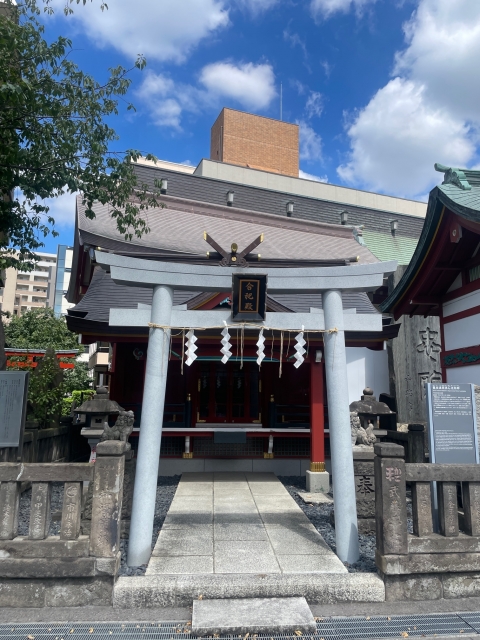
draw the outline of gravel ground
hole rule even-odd
[[[284,485],[292,497],[322,536],[331,549],[336,553],[335,530],[330,521],[330,516],[333,510],[333,504],[317,505],[311,505],[307,504],[298,496],[298,492],[306,492],[306,478],[302,476],[279,476],[278,478]],[[371,572],[376,573],[375,557],[376,541],[376,535],[371,535],[359,534],[360,559],[354,564],[344,563],[350,573],[361,572]],[[407,531],[413,534],[413,522],[411,516],[411,500],[410,493],[407,489]],[[330,497],[334,496],[330,493]]]
[[[306,479],[302,476],[279,476],[279,479],[302,510],[322,536],[331,549],[336,553],[335,534],[335,529],[330,523],[330,515],[333,510],[333,504],[319,505],[309,505],[299,498],[298,492],[306,492]],[[376,541],[374,535],[359,535],[360,557],[359,561],[352,565],[344,563],[349,572],[376,572],[375,559],[375,551]]]
[[[169,509],[179,483],[181,476],[159,476],[157,484],[157,489],[155,511],[154,524],[152,538],[152,550],[153,550],[167,513]],[[128,567],[126,563],[128,547],[128,539],[122,539],[120,544],[121,554],[121,564],[119,572],[119,576],[140,576],[145,574],[147,564],[135,567]]]

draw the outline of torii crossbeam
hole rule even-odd
[[[150,326],[139,442],[127,564],[135,566],[147,563],[150,557],[162,428],[159,416],[163,416],[169,351],[170,332],[172,328],[211,328],[233,323],[230,310],[192,311],[173,307],[173,289],[224,292],[231,291],[233,274],[252,274],[247,268],[171,263],[127,257],[96,251],[96,262],[110,272],[112,280],[119,284],[150,288],[154,291],[151,308],[110,310],[110,324],[117,326]],[[311,309],[311,313],[267,313],[265,321],[252,323],[258,328],[265,327],[275,330],[300,331],[303,324],[305,331],[324,331],[324,343],[331,450],[332,473],[335,484],[335,524],[337,554],[343,562],[355,563],[359,556],[355,492],[351,441],[345,342],[345,331],[382,331],[381,314],[358,314],[343,310],[341,291],[372,291],[382,286],[385,275],[395,271],[397,264],[392,261],[334,267],[282,268],[255,268],[255,275],[268,275],[268,292],[322,293],[323,310]]]

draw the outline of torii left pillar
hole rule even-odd
[[[311,493],[328,492],[330,487],[330,476],[325,467],[324,400],[324,381],[323,364],[320,357],[316,357],[317,353],[322,354],[319,350],[311,349],[309,353],[310,369],[310,467],[306,472],[306,483],[307,491]]]
[[[148,563],[150,558],[158,473],[168,365],[170,331],[159,327],[151,327],[149,337],[138,451],[127,560],[128,566],[137,566]],[[173,288],[160,285],[154,287],[151,311],[151,323],[167,327],[171,324],[171,315],[173,303]]]

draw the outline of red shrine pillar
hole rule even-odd
[[[310,367],[310,442],[311,446],[310,461],[310,468],[307,472],[307,489],[310,493],[319,491],[328,492],[329,488],[329,475],[325,469],[324,416],[324,385],[323,362],[315,362],[317,349],[311,349],[309,353]]]

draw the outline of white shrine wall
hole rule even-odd
[[[381,393],[390,393],[389,388],[388,358],[386,350],[378,351],[373,350],[363,347],[346,347],[347,370],[349,403],[360,400],[364,388],[368,387],[372,388],[377,399]]]
[[[443,303],[443,328],[444,350],[449,351],[476,346],[480,344],[480,313],[475,313],[450,321],[448,320],[456,314],[465,314],[480,308],[480,290],[476,290]],[[470,365],[446,368],[447,383],[473,383],[480,386],[480,364]]]
[[[475,365],[471,365],[460,367],[455,367],[447,369],[447,383],[472,383],[476,385],[480,386],[480,364]]]

